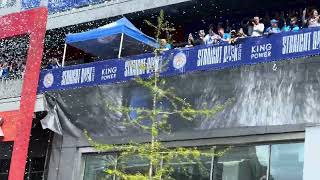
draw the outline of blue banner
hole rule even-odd
[[[22,9],[24,10],[29,9],[36,8],[40,6],[41,0],[22,0]]]
[[[48,0],[48,9],[49,13],[54,13],[66,11],[75,8],[79,8],[83,6],[87,6],[89,5],[101,3],[105,1],[106,0]]]
[[[131,57],[124,59],[115,59],[80,65],[50,70],[43,70],[41,73],[38,92],[41,93],[49,91],[78,88],[89,86],[93,86],[118,82],[128,81],[138,76],[144,78],[151,76],[155,65],[161,67],[163,63],[167,65],[161,70],[161,77],[176,75],[198,71],[205,71],[245,65],[249,65],[273,61],[286,60],[320,54],[320,28],[311,28],[309,29],[304,29],[298,32],[291,32],[275,34],[267,36],[239,39],[237,43],[233,45],[227,43],[209,46],[200,46],[192,48],[175,49],[164,53],[160,56],[156,57],[152,54],[145,54]]]

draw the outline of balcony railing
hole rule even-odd
[[[40,77],[38,93],[42,93],[48,91],[71,89],[110,83],[127,81],[137,76],[144,78],[150,76],[154,67],[163,60],[169,60],[168,67],[161,73],[161,77],[201,71],[206,71],[260,63],[300,58],[310,56],[315,56],[320,54],[320,28],[313,28],[309,29],[304,29],[299,32],[292,32],[276,34],[264,37],[252,38],[244,39],[235,44],[220,44],[208,46],[199,46],[192,48],[188,48],[176,49],[164,52],[161,56],[155,57],[154,54],[146,54],[120,59],[107,60],[88,64],[84,64],[49,70],[43,70]],[[22,85],[23,81],[21,77],[6,79],[0,79],[0,99],[19,97],[21,94]],[[143,64],[145,68],[139,69]]]
[[[89,86],[95,86],[101,84],[107,84],[126,81],[138,76],[144,78],[146,78],[152,75],[152,69],[164,60],[168,61],[166,69],[161,73],[161,77],[201,71],[206,71],[233,67],[238,66],[284,60],[295,59],[303,57],[318,55],[320,54],[320,28],[310,28],[308,29],[303,29],[298,32],[289,32],[281,33],[260,37],[247,38],[241,39],[235,44],[224,43],[213,45],[203,46],[199,46],[192,48],[188,48],[176,49],[164,52],[162,55],[157,57],[153,54],[147,54],[130,57],[122,59],[117,59],[102,61],[94,63],[70,66],[64,68],[42,71],[40,79],[38,92],[42,92],[66,89],[71,89]]]

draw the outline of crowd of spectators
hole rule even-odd
[[[167,42],[167,39],[161,39],[159,43],[162,51],[166,51],[175,47],[187,47],[189,48],[198,45],[207,45],[225,42],[232,44],[237,42],[238,39],[249,37],[256,37],[265,35],[291,31],[298,31],[303,28],[310,27],[320,27],[320,15],[316,9],[303,9],[299,10],[290,10],[286,12],[273,12],[271,16],[266,12],[264,16],[256,16],[248,18],[243,18],[241,22],[235,25],[226,20],[224,23],[210,24],[207,33],[203,29],[198,31],[196,35],[191,33],[188,36],[187,42],[182,45],[173,45],[173,43]],[[6,54],[6,56],[0,56],[0,79],[14,78],[23,76],[25,64],[25,57],[27,47],[25,39],[18,38],[16,42],[9,45],[14,47],[11,49],[4,49],[0,47],[0,54]],[[53,57],[52,59],[46,60],[42,67],[46,69],[52,69],[61,67],[58,59]],[[1,45],[7,43],[0,42]],[[16,54],[9,54],[13,52]]]
[[[245,18],[237,25],[230,26],[229,20],[223,23],[219,23],[216,25],[210,24],[208,28],[208,32],[206,35],[205,30],[199,30],[197,35],[190,33],[186,44],[185,47],[192,47],[198,45],[205,45],[216,44],[222,42],[227,42],[231,44],[235,43],[238,39],[242,38],[251,37],[255,37],[272,34],[291,31],[298,31],[303,28],[320,27],[320,15],[316,9],[310,9],[309,11],[306,9],[302,9],[298,10],[290,10],[285,13],[284,11],[280,12],[274,12],[271,17],[267,12],[262,19],[259,15],[249,18]],[[169,45],[166,43],[160,43],[162,50],[168,50]],[[181,48],[181,45],[176,46]]]
[[[18,60],[15,58],[13,58],[17,60],[7,60],[6,58],[0,58],[0,80],[9,79],[22,78],[24,74],[25,70],[25,59],[20,59]],[[54,69],[62,67],[57,58],[52,58],[43,62],[44,64],[40,67],[43,69]]]
[[[18,37],[10,39],[4,39],[0,41],[0,78],[1,80],[6,79],[10,79],[19,78],[23,77],[23,76],[25,69],[26,57],[28,46],[28,38],[24,36],[20,36],[22,37]]]
[[[24,62],[23,62],[16,60],[14,61],[0,61],[0,79],[6,79],[19,78],[23,77],[24,72],[25,70],[25,66]]]
[[[60,68],[61,66],[60,62],[59,64],[59,59],[57,58],[52,58],[48,59],[45,59],[47,60],[41,63],[43,63],[41,68],[44,69],[53,69]]]
[[[206,45],[215,44],[219,43],[224,42],[232,44],[236,43],[240,39],[250,37],[256,37],[265,35],[291,31],[298,31],[303,28],[312,27],[320,27],[320,17],[318,12],[316,9],[310,8],[309,10],[305,9],[299,9],[301,10],[294,9],[286,11],[282,11],[278,12],[274,11],[269,14],[266,10],[264,14],[257,15],[253,17],[247,17],[243,18],[239,17],[231,17],[230,21],[225,19],[222,23],[210,24],[207,32],[203,29],[198,31],[196,35],[191,33],[188,36],[187,42],[177,44],[172,42],[172,37],[169,32],[166,32],[165,38],[159,40],[160,47],[160,51],[164,51],[169,50],[173,48],[178,48],[185,47],[189,48],[198,45]],[[42,64],[42,68],[47,69],[53,69],[61,67],[61,62],[56,58],[49,58]],[[239,23],[231,23],[231,20],[237,20]]]

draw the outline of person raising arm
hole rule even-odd
[[[260,36],[262,36],[264,32],[264,30],[265,28],[263,23],[260,23],[260,18],[257,16],[255,16],[252,23],[253,23],[253,31],[251,36],[255,37]]]
[[[318,11],[315,9],[312,10],[310,15],[308,19],[306,17],[307,11],[306,7],[303,11],[303,15],[302,18],[303,24],[307,24],[309,28],[310,27],[320,27],[320,17]]]

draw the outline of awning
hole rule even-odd
[[[120,53],[122,57],[140,54],[150,51],[154,48],[158,47],[156,40],[148,36],[143,33],[138,29],[126,18],[123,18],[119,20],[96,29],[81,33],[71,34],[67,35],[66,40],[66,44],[70,45],[100,58],[106,59],[119,57]]]

